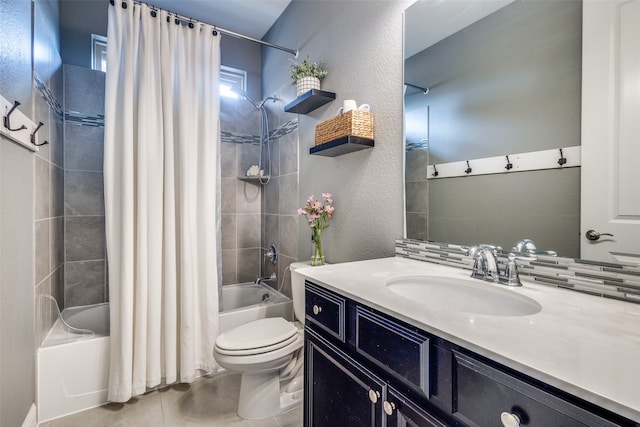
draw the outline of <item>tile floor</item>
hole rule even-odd
[[[225,373],[213,377],[205,378],[191,384],[180,384],[139,396],[124,404],[110,404],[40,424],[39,427],[153,427],[186,427],[197,426],[220,427],[300,427],[303,423],[303,412],[301,407],[275,417],[259,421],[251,421],[240,418],[236,413],[240,381],[240,375],[236,373]]]

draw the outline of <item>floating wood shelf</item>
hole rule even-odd
[[[336,99],[336,93],[313,89],[312,89],[297,98],[289,104],[285,106],[285,112],[288,112],[302,114],[306,114]]]
[[[331,157],[335,157],[341,155],[374,147],[374,141],[375,140],[352,136],[347,136],[315,146],[310,149],[310,154]]]

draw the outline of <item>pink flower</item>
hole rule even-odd
[[[322,193],[323,201],[315,200],[313,195],[309,196],[306,201],[305,205],[297,210],[298,215],[304,215],[312,229],[321,231],[325,229],[329,226],[328,221],[332,218],[334,211],[332,196],[332,193]]]

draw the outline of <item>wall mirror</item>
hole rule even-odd
[[[406,156],[405,177],[407,238],[462,244],[488,243],[509,250],[524,238],[535,241],[538,251],[574,258],[580,258],[580,158],[582,43],[582,1],[510,1],[422,0],[411,5],[405,12],[405,116]],[[510,163],[517,164],[518,171],[506,169]]]

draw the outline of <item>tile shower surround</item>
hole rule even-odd
[[[60,70],[52,74],[50,70],[40,70],[50,76],[45,82],[36,69],[33,73],[34,97],[34,120],[41,121],[46,125],[40,130],[42,139],[50,143],[41,147],[34,157],[34,187],[35,273],[35,292],[36,296],[35,319],[35,345],[39,346],[55,321],[54,311],[50,305],[39,306],[40,295],[54,296],[62,309],[64,302],[64,183],[63,160],[63,120],[60,104],[57,100],[62,98],[62,94],[51,88],[62,88],[62,76]],[[41,7],[38,13],[43,12]]]
[[[223,285],[253,281],[258,275],[269,276],[272,271],[271,265],[263,265],[265,247],[273,243],[279,248],[280,256],[277,267],[279,278],[290,261],[287,257],[289,253],[283,251],[273,219],[266,216],[267,206],[273,206],[273,201],[278,204],[278,198],[273,197],[274,192],[279,194],[279,188],[281,184],[280,168],[281,158],[285,164],[289,164],[286,158],[289,150],[285,148],[282,154],[279,147],[291,139],[297,130],[297,120],[289,120],[281,124],[275,116],[269,114],[271,162],[271,180],[266,186],[253,182],[247,182],[236,178],[244,175],[250,165],[259,164],[260,146],[258,112],[250,103],[222,98],[221,103],[221,156],[222,234],[221,238],[222,254],[222,275]],[[297,151],[295,151],[295,181],[297,186]],[[295,215],[295,209],[291,209],[290,214]],[[276,283],[269,283],[275,287]]]
[[[537,283],[563,288],[596,296],[615,299],[635,303],[640,303],[640,271],[635,267],[558,257],[546,256],[537,256],[536,260],[518,260],[518,269],[521,276],[526,276]],[[466,253],[468,247],[444,243],[427,242],[409,239],[396,239],[396,256],[451,266],[471,270],[473,266],[473,261]],[[503,268],[507,260],[506,256],[499,256],[498,262]]]
[[[108,300],[108,287],[104,230],[104,211],[102,161],[104,116],[103,112],[104,74],[76,66],[65,66],[65,78],[75,83],[66,91],[64,117],[65,121],[65,218],[67,229],[66,239],[65,292],[68,306],[91,304]],[[232,107],[231,114],[224,115],[221,121],[222,191],[222,214],[223,284],[228,284],[254,280],[261,270],[261,187],[236,180],[241,169],[257,162],[260,137],[254,127],[259,122],[246,119],[252,110]],[[290,120],[269,132],[274,145],[278,140],[297,130],[297,120]],[[38,84],[43,96],[55,111],[61,110],[60,106],[50,94],[45,85]],[[95,100],[85,95],[96,91]]]
[[[65,306],[69,307],[100,303],[108,301],[108,289],[106,251],[103,162],[105,73],[72,65],[63,65],[64,81],[64,171],[65,262]]]

